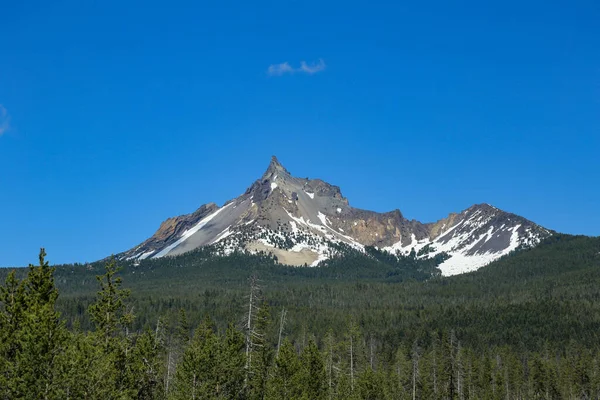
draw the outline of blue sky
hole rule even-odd
[[[483,201],[526,217],[552,230],[600,236],[600,4],[596,1],[411,2],[373,1],[218,1],[212,2],[94,1],[0,2],[0,207],[0,266],[22,265],[35,260],[40,246],[46,247],[51,263],[90,261],[128,249],[151,235],[166,217],[191,212],[207,201],[221,203],[238,195],[264,172],[273,153],[296,176],[321,178],[340,186],[352,206],[380,211],[399,208],[406,217],[430,222]]]

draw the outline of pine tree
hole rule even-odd
[[[58,373],[61,369],[58,363],[60,354],[65,350],[68,336],[64,324],[55,308],[58,292],[54,284],[54,269],[45,259],[46,254],[43,247],[40,251],[38,266],[30,265],[27,277],[25,281],[25,311],[21,326],[17,333],[20,348],[17,354],[17,367],[14,372],[17,379],[17,391],[21,396],[48,399],[61,397],[61,389],[58,383],[60,379]]]
[[[301,385],[302,381],[300,361],[293,346],[288,339],[284,339],[280,348],[279,356],[276,358],[272,378],[268,380],[267,389],[267,394],[266,398],[270,400],[285,400],[298,399],[302,393],[302,389]]]
[[[537,399],[546,399],[546,374],[547,372],[544,364],[539,356],[540,355],[536,355],[532,361],[531,370],[531,386],[532,398]]]
[[[89,307],[89,313],[92,321],[95,327],[95,333],[99,340],[102,344],[106,352],[113,351],[118,344],[120,334],[133,321],[133,315],[126,310],[125,300],[130,296],[130,291],[126,289],[121,289],[122,283],[122,278],[115,276],[118,271],[115,260],[113,257],[105,266],[105,274],[96,277],[100,285],[101,289],[97,294],[96,302]]]
[[[165,392],[168,396],[173,378],[178,365],[182,358],[185,347],[189,344],[189,339],[190,329],[186,314],[184,309],[179,309],[178,322],[174,335],[169,338],[169,343],[166,358],[166,372],[164,382]]]
[[[382,379],[382,376],[375,371],[369,366],[362,372],[358,378],[356,391],[359,398],[366,400],[373,400],[382,399],[384,396],[384,391]]]
[[[16,360],[21,348],[19,337],[24,322],[26,309],[25,284],[16,278],[16,274],[13,269],[7,276],[4,286],[0,287],[0,304],[2,307],[0,314],[0,399],[11,399],[16,398],[18,393],[17,389]]]
[[[302,365],[302,383],[303,393],[302,398],[308,400],[318,400],[327,398],[326,373],[321,353],[320,353],[314,340],[310,339],[307,346],[302,353],[301,361]]]
[[[114,366],[111,359],[105,355],[101,347],[97,343],[93,337],[79,332],[75,332],[70,336],[68,345],[61,355],[60,386],[63,390],[63,399],[69,400],[82,399],[110,399],[116,397],[114,386]]]
[[[141,400],[149,400],[159,398],[164,394],[163,382],[164,366],[162,355],[164,354],[164,348],[159,323],[154,332],[147,330],[136,337],[135,343],[128,354],[127,367],[127,386],[131,391],[132,397]]]
[[[360,370],[358,370],[364,355],[363,350],[364,345],[361,333],[357,325],[353,319],[350,319],[349,324],[349,330],[347,334],[348,365],[348,369],[350,380],[350,386],[352,391],[354,391],[356,379]]]
[[[335,380],[336,382],[335,370],[337,369],[335,366],[335,355],[334,357],[335,349],[334,336],[333,332],[330,328],[326,334],[325,341],[325,348],[324,355],[326,372],[328,399],[332,399],[334,395],[335,391]]]
[[[136,388],[131,379],[132,350],[136,339],[129,333],[128,328],[133,319],[133,314],[127,311],[125,301],[130,295],[129,290],[121,289],[122,279],[115,276],[118,271],[114,257],[105,266],[105,274],[96,277],[101,289],[97,294],[95,302],[89,306],[88,312],[95,329],[90,338],[94,348],[98,353],[98,364],[103,366],[104,370],[100,372],[104,378],[103,383],[112,390],[110,397],[135,396]]]
[[[483,353],[479,365],[477,391],[476,397],[480,398],[493,398],[494,391],[493,388],[494,384],[492,359],[488,353]]]
[[[245,362],[245,357],[244,350],[245,342],[243,334],[230,324],[225,333],[225,337],[221,339],[218,374],[219,387],[217,391],[218,397],[229,399],[238,399],[244,394]]]
[[[358,399],[357,393],[352,390],[350,379],[349,375],[345,373],[341,373],[339,377],[337,382],[335,395],[334,398],[338,400]]]
[[[402,399],[410,397],[412,366],[409,358],[407,355],[407,350],[404,346],[400,346],[396,352],[393,367],[388,378],[388,398]]]
[[[177,328],[175,334],[175,342],[178,348],[181,349],[186,346],[189,342],[190,337],[190,329],[186,314],[183,308],[179,310],[178,323]]]
[[[182,360],[178,367],[176,372],[174,388],[172,394],[172,399],[199,399],[212,398],[216,397],[220,390],[219,383],[219,339],[214,330],[214,325],[210,319],[206,318],[196,330],[191,341],[185,350]]]

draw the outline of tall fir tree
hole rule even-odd
[[[245,356],[244,352],[245,342],[243,334],[231,324],[230,324],[220,342],[219,362],[218,375],[219,386],[217,395],[220,397],[230,399],[240,399],[244,396],[245,360]]]
[[[219,338],[215,332],[215,328],[213,322],[207,317],[196,330],[191,340],[184,353],[176,374],[174,389],[172,395],[173,399],[194,399],[216,398],[219,390]]]
[[[25,317],[25,312],[27,307],[26,303],[25,286],[24,282],[16,278],[16,273],[13,269],[7,276],[4,286],[0,286],[0,305],[2,306],[0,314],[0,398],[4,400],[16,398],[18,393],[16,382],[17,356],[21,349],[21,344],[19,334],[21,332]]]
[[[302,374],[300,361],[294,347],[286,337],[281,345],[278,357],[276,358],[271,377],[268,382],[267,389],[267,394],[266,398],[270,400],[288,400],[297,399],[301,396],[302,390]]]
[[[130,290],[126,289],[122,289],[122,278],[116,276],[118,270],[114,256],[105,266],[105,274],[96,277],[100,285],[100,290],[97,294],[96,301],[89,308],[89,314],[95,328],[95,334],[107,353],[110,352],[123,343],[121,341],[121,335],[131,323],[133,319],[133,314],[127,310],[125,302],[130,295]]]
[[[302,367],[302,382],[303,394],[302,399],[311,400],[321,400],[327,398],[326,373],[322,355],[312,337],[308,342],[307,346],[302,353],[301,359]]]
[[[68,334],[58,312],[55,308],[58,294],[54,281],[54,268],[45,260],[46,252],[42,247],[39,256],[39,266],[30,265],[27,277],[25,281],[25,313],[20,329],[16,332],[20,348],[17,354],[17,366],[15,373],[17,391],[22,397],[47,399],[60,398],[62,394],[59,373],[61,369],[59,363],[61,353],[66,349]]]

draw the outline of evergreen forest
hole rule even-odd
[[[462,399],[600,399],[600,238],[556,234],[532,249],[520,249],[475,272],[451,277],[442,277],[436,268],[445,256],[424,260],[413,253],[407,256],[394,256],[369,247],[364,253],[347,248],[315,268],[283,266],[272,255],[236,253],[221,257],[210,246],[178,256],[136,262],[112,258],[88,264],[50,265],[42,248],[38,261],[27,268],[0,269],[0,399]]]

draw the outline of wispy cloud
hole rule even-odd
[[[326,67],[325,63],[323,59],[319,59],[318,62],[314,63],[308,64],[304,61],[301,62],[300,70],[306,73],[311,75],[319,72],[324,70]]]
[[[5,107],[1,104],[0,105],[0,135],[4,134],[10,127],[10,117]]]
[[[291,73],[295,72],[295,71],[288,62],[283,62],[285,63],[277,64],[273,64],[269,66],[268,71],[267,71],[269,75],[276,76],[280,76],[286,73]]]
[[[267,71],[268,75],[275,76],[281,76],[285,74],[304,73],[310,75],[312,75],[322,71],[327,67],[323,59],[320,59],[316,62],[308,63],[305,61],[301,61],[299,68],[295,68],[291,65],[287,61],[279,64],[273,64],[269,66]]]

